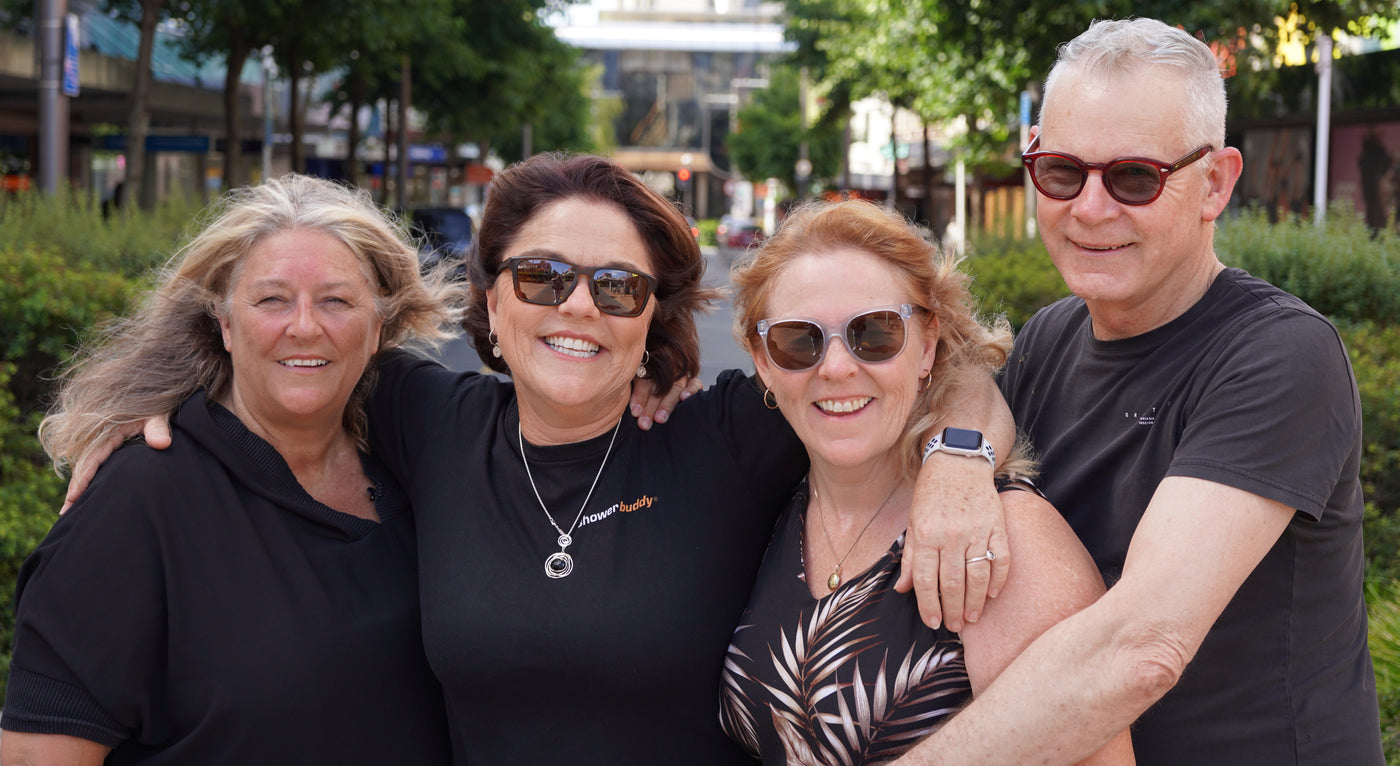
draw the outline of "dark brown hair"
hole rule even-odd
[[[653,298],[658,302],[646,337],[647,370],[660,391],[668,388],[677,378],[699,374],[699,340],[693,316],[717,297],[717,291],[702,286],[704,259],[684,217],[672,203],[647,186],[630,171],[608,158],[545,152],[505,168],[492,182],[467,271],[474,291],[463,324],[481,358],[495,371],[509,372],[503,359],[492,356],[486,292],[497,280],[504,255],[525,225],[545,208],[560,201],[576,198],[613,204],[631,220],[645,244],[658,282]]]

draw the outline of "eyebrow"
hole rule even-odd
[[[511,258],[537,258],[563,261],[573,266],[577,265],[572,260],[561,253],[543,248],[532,248]],[[639,265],[619,260],[612,260],[592,268],[608,268],[650,273],[647,269]]]

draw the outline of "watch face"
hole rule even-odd
[[[981,448],[983,439],[981,431],[949,427],[944,429],[942,436],[943,444],[952,448],[966,450],[977,450]]]

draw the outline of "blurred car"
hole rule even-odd
[[[465,277],[465,258],[474,240],[474,221],[464,208],[450,207],[424,207],[413,209],[408,218],[419,242],[420,266],[425,273],[446,262],[453,276]]]
[[[716,239],[719,249],[730,258],[762,243],[766,235],[761,225],[750,219],[740,218],[726,215],[721,218],[716,229]]]

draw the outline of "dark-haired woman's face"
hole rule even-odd
[[[630,395],[630,386],[643,357],[648,328],[657,306],[654,294],[639,316],[618,316],[600,311],[592,296],[588,277],[577,276],[573,291],[556,307],[522,301],[515,292],[509,269],[498,276],[487,297],[488,312],[504,358],[511,369],[527,430],[532,417],[543,419],[539,426],[552,427],[617,418]],[[503,255],[503,264],[512,258],[525,257],[562,261],[580,267],[608,267],[656,274],[645,243],[627,214],[614,204],[569,197],[542,208],[525,224]]]

